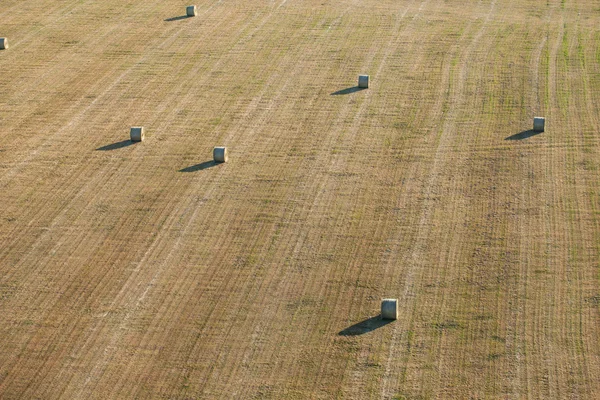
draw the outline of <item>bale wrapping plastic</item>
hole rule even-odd
[[[0,49],[8,49],[8,43],[7,38],[0,38]]]
[[[383,299],[381,303],[381,315],[382,319],[395,320],[398,318],[398,311],[397,307],[398,299]]]
[[[545,128],[545,118],[541,117],[534,117],[533,126],[533,130],[537,132],[543,132]]]
[[[218,146],[219,147],[214,147],[213,152],[214,161],[218,163],[223,163],[228,161],[228,154],[227,149],[226,147]]]
[[[358,87],[361,88],[368,88],[369,86],[369,75],[359,75],[358,82]]]
[[[186,14],[188,17],[192,17],[196,16],[196,5],[191,5],[186,7]]]
[[[143,141],[145,136],[144,127],[132,127],[130,130],[130,137],[132,142],[139,142]]]

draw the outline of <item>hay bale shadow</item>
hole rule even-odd
[[[213,160],[209,160],[201,163],[181,169],[179,172],[194,172],[210,168],[215,166],[219,164]]]
[[[371,332],[394,321],[392,320],[381,319],[381,315],[377,315],[377,316],[366,319],[351,326],[344,329],[337,334],[343,336],[355,336],[365,334]]]
[[[181,16],[173,17],[165,19],[163,20],[166,22],[170,22],[175,21],[187,19],[192,17],[187,15],[183,15]]]
[[[505,140],[523,140],[528,138],[539,134],[543,132],[539,131],[535,131],[531,129],[514,134],[504,139]]]
[[[134,144],[135,143],[130,140],[125,140],[104,146],[103,146],[96,149],[98,151],[106,151],[115,150],[120,148],[127,147]]]
[[[363,88],[356,86],[353,87],[350,87],[345,89],[339,90],[330,94],[331,95],[333,96],[338,95],[344,95],[360,91],[365,90],[368,88]]]

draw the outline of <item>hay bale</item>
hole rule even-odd
[[[382,319],[386,319],[395,320],[398,318],[398,311],[397,307],[398,299],[383,299],[381,303],[381,315]]]
[[[191,5],[186,7],[186,14],[188,17],[192,17],[196,16],[196,5]]]
[[[541,117],[534,117],[533,126],[533,130],[537,132],[543,132],[545,128],[545,118]]]
[[[8,43],[7,38],[0,38],[0,49],[8,49]]]
[[[228,161],[228,154],[227,149],[226,147],[218,146],[219,147],[214,147],[213,152],[214,161],[218,163],[223,163]]]
[[[361,88],[368,88],[369,86],[369,75],[359,75],[358,82],[358,87]]]
[[[145,136],[144,127],[132,127],[130,130],[130,137],[132,142],[139,142],[143,141]]]

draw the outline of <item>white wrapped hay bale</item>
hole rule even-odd
[[[361,88],[368,88],[369,86],[369,75],[359,75],[358,80],[358,87]]]
[[[130,130],[130,137],[132,142],[139,142],[143,141],[145,136],[145,132],[144,127],[132,127]]]
[[[192,17],[196,16],[196,5],[191,5],[186,7],[186,14],[188,17]]]
[[[213,152],[214,161],[219,163],[223,163],[228,161],[228,154],[227,149],[226,147],[218,146],[219,147],[214,147]]]
[[[7,38],[0,38],[0,49],[8,49],[8,43]]]
[[[397,307],[398,299],[383,299],[381,303],[381,318],[383,319],[396,320],[398,317],[398,311]]]
[[[533,130],[537,132],[543,132],[545,129],[545,118],[541,117],[534,117],[533,126]]]

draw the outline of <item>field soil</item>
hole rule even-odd
[[[185,18],[185,3],[179,0],[1,0],[0,37],[7,37],[11,48],[0,51],[0,399],[218,399],[431,399],[568,399],[600,399],[600,6],[597,0],[198,0],[197,17]],[[389,322],[379,319],[381,298],[398,298],[399,320]],[[230,162],[216,165],[211,159],[213,146],[228,146]],[[145,126],[147,139],[139,144],[128,141],[131,126]],[[546,132],[532,132],[533,116],[546,117]],[[370,74],[370,88],[357,90],[358,74]]]

